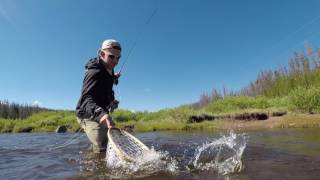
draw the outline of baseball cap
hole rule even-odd
[[[100,49],[102,50],[103,49],[114,49],[121,50],[121,46],[119,42],[113,39],[106,39],[108,40],[103,41],[102,45]]]

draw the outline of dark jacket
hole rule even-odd
[[[89,60],[85,67],[86,72],[85,73],[85,77],[83,81],[81,96],[78,102],[76,109],[76,113],[77,117],[82,118],[89,118],[92,120],[99,122],[100,118],[105,114],[108,113],[108,106],[114,99],[114,93],[112,87],[116,81],[113,70],[111,76],[107,71],[99,58],[94,58]]]

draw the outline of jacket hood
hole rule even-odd
[[[92,60],[91,58],[85,66],[85,69],[99,69],[103,70],[104,69],[102,64],[100,62],[99,58],[93,58]]]

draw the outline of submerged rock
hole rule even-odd
[[[285,112],[274,112],[273,111],[272,116],[276,117],[285,115],[288,113],[284,111]]]
[[[188,122],[189,123],[199,123],[205,121],[205,120],[210,121],[215,120],[215,116],[206,114],[204,114],[197,116],[198,115],[193,115],[189,117]]]
[[[126,125],[125,127],[124,125],[124,130],[131,133],[134,132],[135,126],[133,125]]]
[[[264,120],[268,119],[268,114],[266,113],[242,113],[244,114],[239,114],[235,115],[234,119],[237,120],[244,120],[248,121],[253,120]]]
[[[24,128],[23,128],[19,131],[22,132],[27,133],[28,132],[32,132],[33,128],[34,127],[26,127]]]
[[[261,120],[267,120],[268,118],[268,114],[266,113],[253,113],[250,115],[254,118],[252,119]]]
[[[58,128],[54,131],[57,133],[63,133],[67,132],[67,130],[69,127],[69,125],[61,125],[63,126],[58,126]]]
[[[269,117],[267,113],[261,112],[255,112],[253,113],[244,113],[233,115],[223,115],[217,116],[205,114],[199,115],[194,115],[190,116],[187,122],[190,123],[199,123],[205,121],[211,121],[219,119],[225,119],[242,120],[246,121],[257,120],[267,120]]]

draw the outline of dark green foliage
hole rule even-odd
[[[31,115],[34,113],[42,111],[48,111],[48,109],[30,105],[24,104],[10,103],[7,101],[0,101],[0,118],[17,119],[23,119]]]

